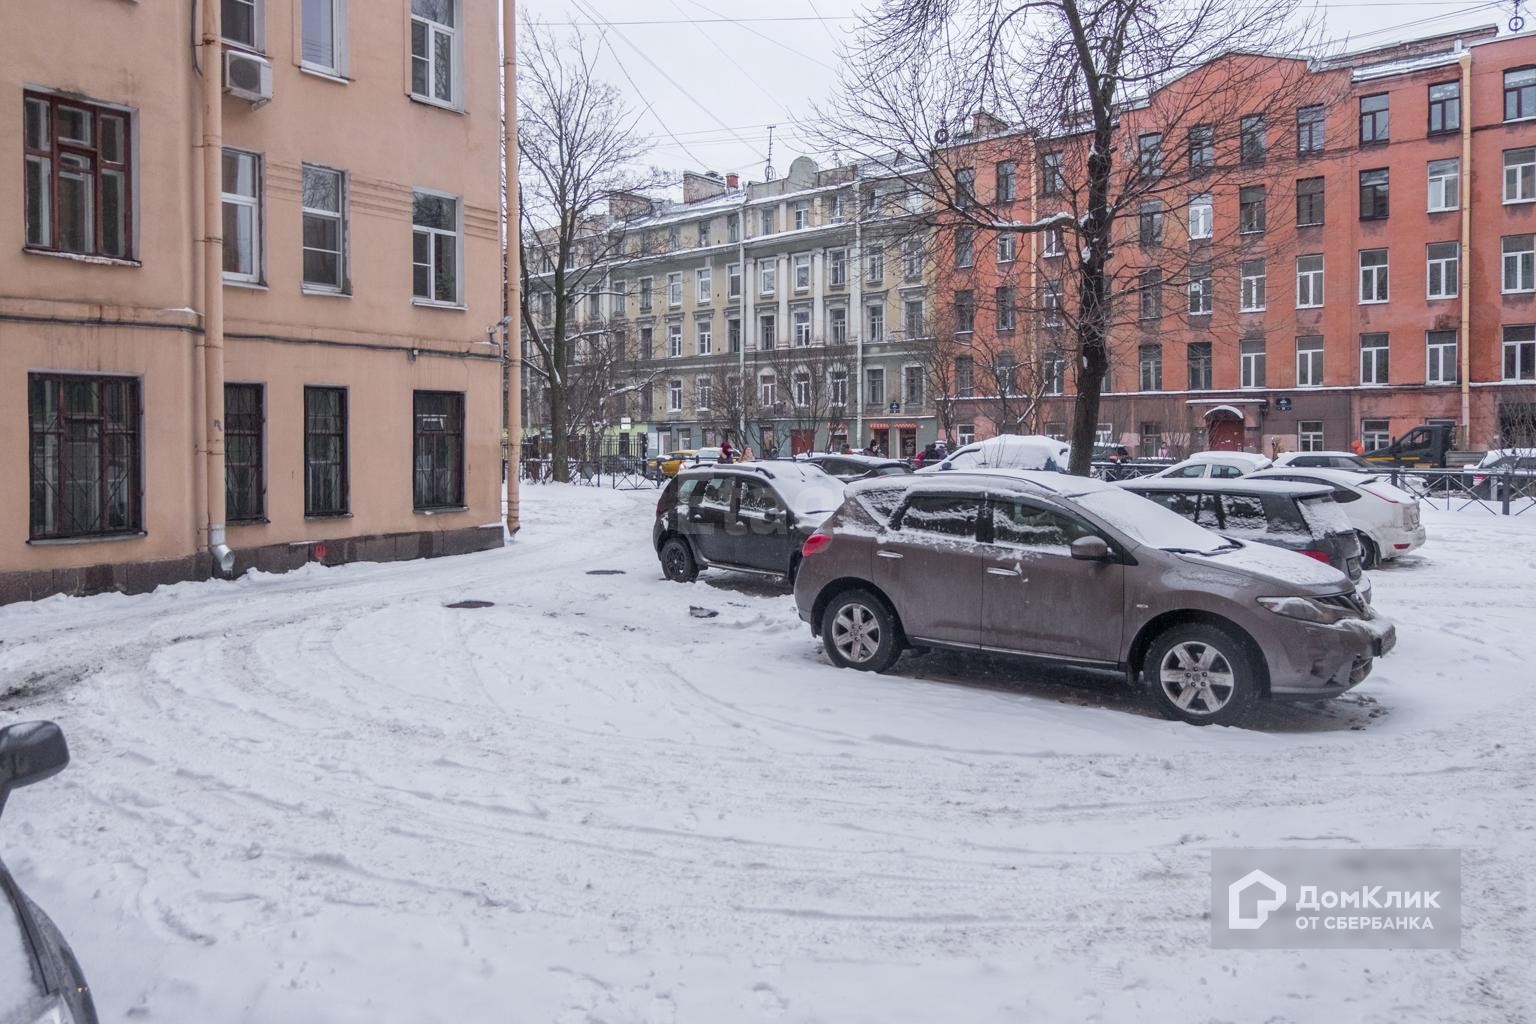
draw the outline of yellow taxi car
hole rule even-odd
[[[682,466],[697,456],[697,450],[676,450],[665,453],[660,453],[647,459],[645,465],[646,475],[654,479],[669,479],[675,476]]]

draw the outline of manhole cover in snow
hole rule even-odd
[[[452,609],[475,609],[486,608],[494,606],[494,602],[474,599],[470,599],[452,603],[445,606]]]
[[[717,617],[719,613],[717,610],[710,609],[698,606],[690,606],[690,616],[703,619]]]
[[[625,570],[609,569],[595,569],[587,571],[586,575],[603,576],[620,575],[625,574]]]

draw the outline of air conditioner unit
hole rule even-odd
[[[273,98],[273,75],[271,62],[258,55],[238,50],[226,50],[224,56],[224,79],[225,91],[234,96],[251,102],[253,106],[260,106]]]

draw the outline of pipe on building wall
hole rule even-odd
[[[858,450],[863,450],[862,445],[865,438],[864,421],[864,409],[866,397],[864,390],[864,332],[866,313],[863,307],[863,284],[865,273],[863,245],[863,162],[856,159],[852,193],[856,214],[854,222],[855,236],[850,262],[850,283],[849,320],[855,343],[855,376],[853,392],[855,399],[855,430],[850,443]]]
[[[222,141],[221,4],[209,0],[203,4],[202,65],[202,127],[203,275],[204,329],[199,338],[203,376],[203,420],[204,424],[207,549],[219,573],[228,574],[234,567],[234,554],[225,541],[226,504],[224,430],[224,335],[222,204]]]
[[[1470,353],[1472,348],[1470,295],[1471,213],[1472,149],[1471,52],[1463,48],[1460,59],[1462,94],[1460,191],[1461,247],[1459,263],[1460,325],[1458,353],[1460,388],[1461,393],[1459,443],[1462,448],[1470,447]]]
[[[519,471],[522,436],[522,347],[521,343],[520,228],[517,169],[518,165],[516,87],[516,5],[501,0],[503,97],[502,138],[503,170],[506,186],[505,230],[506,236],[504,276],[507,323],[505,349],[507,362],[501,383],[504,421],[507,429],[507,451],[505,527],[509,535],[515,535],[520,529]]]

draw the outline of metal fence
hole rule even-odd
[[[628,438],[609,436],[579,437],[569,438],[565,460],[567,482],[578,485],[624,489],[636,489],[660,486],[662,476],[650,462],[654,453],[647,452],[643,437]],[[519,460],[519,476],[524,482],[545,483],[557,480],[556,456],[545,437],[531,437],[524,440]]]
[[[1536,471],[1515,468],[1481,471],[1474,469],[1428,469],[1384,468],[1392,484],[1434,506],[1456,511],[1475,506],[1492,514],[1503,515],[1520,515],[1536,507]]]

